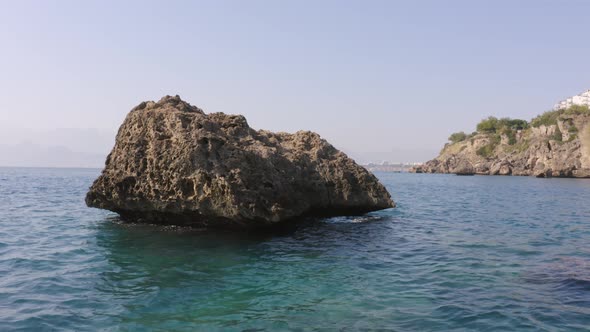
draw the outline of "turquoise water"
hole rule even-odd
[[[148,330],[221,331],[340,330],[386,329],[400,331],[589,331],[590,319],[590,180],[407,174],[378,174],[398,204],[398,208],[365,216],[308,221],[303,226],[276,234],[222,233],[213,234],[170,228],[118,224],[116,215],[84,207],[84,193],[100,170],[0,168],[0,329],[41,331]]]

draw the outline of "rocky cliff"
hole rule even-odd
[[[470,135],[459,133],[453,134],[449,139],[454,141],[446,144],[438,156],[421,166],[415,167],[411,171],[421,173],[445,173],[495,175],[516,175],[546,177],[590,177],[590,112],[587,107],[574,107],[546,113],[534,119],[530,123],[520,120],[488,118],[480,123],[477,131]]]
[[[394,203],[384,186],[374,176],[313,132],[302,131],[292,134],[251,129],[243,116],[218,113],[205,114],[202,110],[183,101],[178,97],[167,96],[157,102],[143,102],[130,112],[118,132],[114,148],[107,158],[105,168],[89,190],[86,199],[87,205],[116,212],[125,220],[166,224],[183,224],[216,227],[249,227],[266,226],[304,216],[325,216],[363,213],[393,207]]]

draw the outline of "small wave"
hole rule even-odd
[[[376,215],[363,215],[361,216],[345,216],[328,218],[323,220],[324,222],[329,223],[337,224],[338,223],[367,223],[381,221],[385,219],[389,219],[389,217],[382,216]]]
[[[575,290],[586,291],[590,292],[590,280],[573,278],[567,278],[559,282],[559,286],[556,288],[560,289]]]
[[[536,284],[552,284],[557,290],[568,290],[573,289],[586,291],[590,291],[590,261],[584,258],[572,257],[564,257],[552,263],[540,265],[536,270],[530,271],[524,275],[524,279],[529,283]]]

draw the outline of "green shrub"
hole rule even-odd
[[[554,141],[562,142],[562,133],[557,125],[556,128],[555,132],[551,137],[551,139],[556,140]]]
[[[590,114],[590,107],[587,105],[573,105],[567,109],[563,110],[563,114],[571,115]]]
[[[490,136],[490,140],[489,143],[479,148],[476,152],[477,155],[487,158],[493,156],[495,150],[501,140],[501,136],[497,134]]]
[[[566,109],[562,109],[554,111],[549,111],[542,114],[534,118],[531,122],[531,126],[535,127],[539,127],[542,125],[548,126],[557,124],[557,119],[562,115],[590,115],[590,107],[586,105],[573,105]]]
[[[449,138],[448,138],[451,142],[455,143],[463,141],[466,139],[467,139],[467,134],[466,134],[463,132],[458,132],[451,134]]]
[[[576,133],[578,132],[578,128],[576,126],[572,125],[568,128],[568,132],[574,134],[572,133]]]
[[[528,149],[530,145],[530,141],[527,139],[525,139],[520,142],[516,144],[506,147],[505,151],[508,152],[515,152],[519,153],[523,152]]]
[[[476,154],[483,157],[488,158],[492,156],[497,145],[498,144],[490,143],[488,144],[483,146],[479,148],[476,152]]]
[[[576,133],[573,134],[572,133],[567,141],[568,142],[570,142],[574,140],[578,137]]]
[[[557,118],[561,115],[561,111],[548,111],[536,117],[531,120],[531,126],[534,127],[539,127],[542,125],[548,126],[557,124]]]
[[[525,120],[518,119],[504,118],[500,118],[502,119],[498,120],[498,126],[497,124],[498,129],[501,129],[508,128],[515,131],[517,130],[521,130],[525,129],[529,127],[529,123]]]
[[[506,127],[502,129],[501,134],[506,135],[508,138],[508,144],[510,145],[514,145],[516,142],[516,131],[512,129]]]
[[[496,131],[498,127],[498,119],[495,117],[491,116],[483,120],[478,123],[476,128],[478,132],[484,133],[488,132],[486,133],[496,132]]]
[[[490,138],[490,143],[496,145],[498,145],[501,141],[501,136],[497,134],[496,135],[492,135]]]
[[[510,132],[510,134],[508,136],[509,139],[508,142],[509,145],[513,145],[516,144],[517,140],[516,141],[516,136],[514,132]]]
[[[484,133],[499,133],[506,129],[514,131],[526,129],[529,127],[529,123],[525,120],[518,119],[504,118],[499,119],[495,117],[491,116],[486,119],[480,121],[476,128],[477,132]]]

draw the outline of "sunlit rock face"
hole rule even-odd
[[[107,158],[105,168],[88,192],[86,202],[88,206],[115,211],[125,220],[152,223],[192,225],[211,227],[257,227],[292,221],[299,216],[326,216],[355,214],[395,207],[386,189],[372,174],[313,132],[301,131],[291,134],[251,129],[243,116],[218,113],[205,114],[202,110],[183,101],[178,97],[166,96],[158,102],[143,102],[130,112],[118,132],[114,148]]]
[[[489,175],[517,175],[543,177],[563,177],[590,178],[590,115],[586,114],[572,115],[561,115],[556,121],[556,124],[539,126],[517,131],[512,143],[503,135],[498,143],[492,147],[487,155],[481,155],[482,147],[490,146],[491,136],[479,132],[465,140],[459,142],[446,144],[438,156],[422,165],[413,168],[411,172],[422,173],[454,173],[459,174],[465,169],[471,169],[474,174]]]

